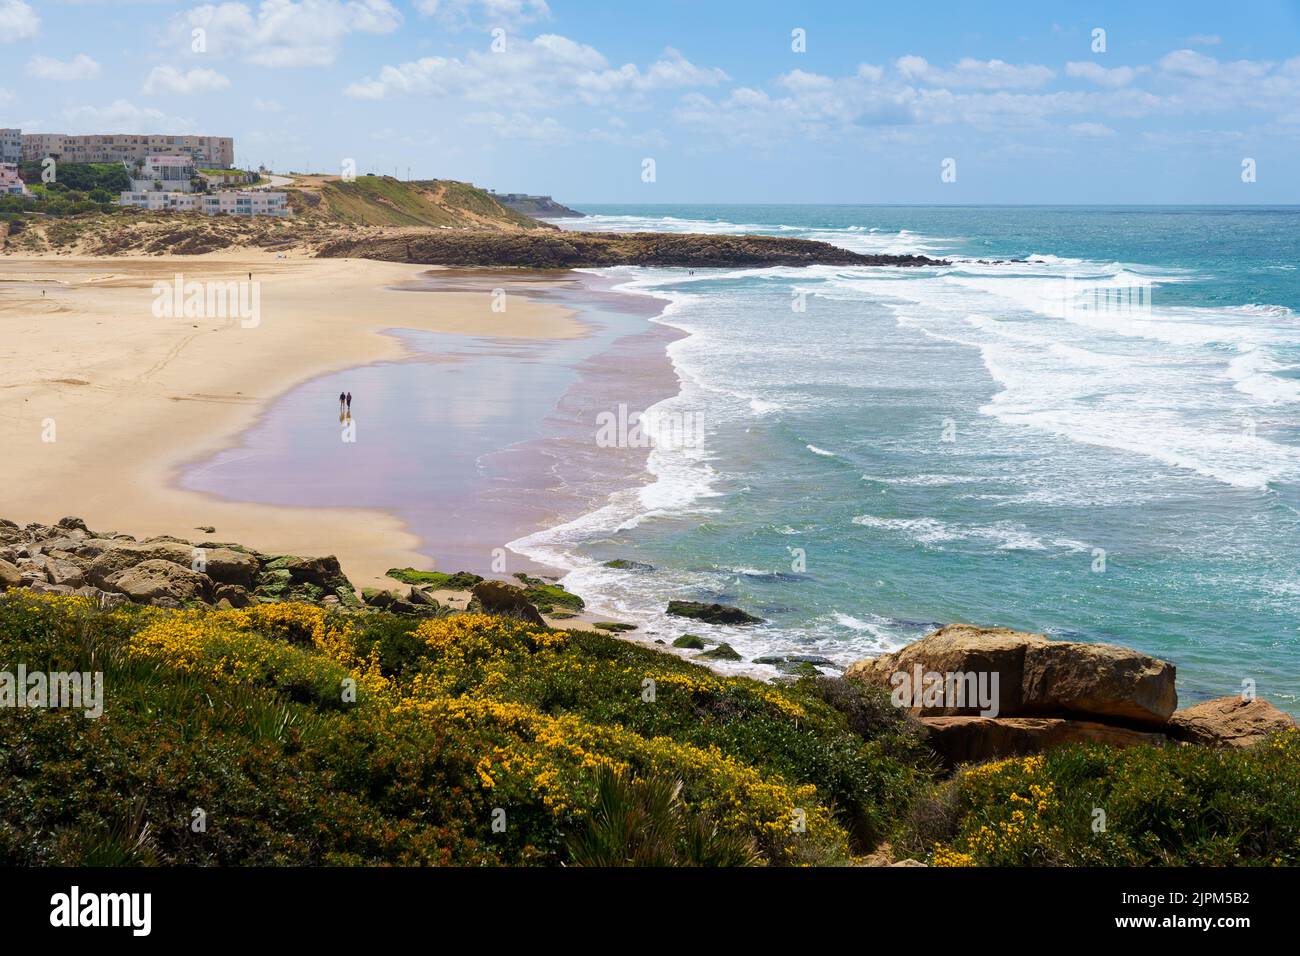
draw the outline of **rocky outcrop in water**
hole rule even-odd
[[[543,233],[477,232],[447,230],[341,237],[323,242],[317,255],[330,258],[359,258],[440,265],[496,267],[567,268],[626,265],[692,267],[736,267],[828,265],[875,266],[915,266],[948,265],[946,261],[911,255],[862,255],[827,243],[793,238],[755,235],[731,236],[688,234],[552,232]]]
[[[730,625],[750,625],[763,623],[763,619],[750,614],[737,607],[715,603],[711,604],[691,601],[672,600],[667,603],[666,614],[687,618],[711,624]]]

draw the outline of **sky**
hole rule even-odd
[[[338,173],[351,159],[359,172],[468,181],[498,190],[548,194],[570,203],[1300,203],[1300,0],[1066,2],[771,2],[767,0],[253,0],[200,4],[184,0],[0,0],[0,125],[36,132],[180,133],[234,136],[238,165]]]

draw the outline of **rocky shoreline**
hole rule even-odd
[[[327,258],[354,258],[453,266],[554,268],[559,269],[605,267],[623,265],[673,267],[748,267],[830,265],[907,267],[944,266],[949,262],[916,255],[863,255],[820,241],[761,235],[727,236],[691,234],[563,232],[542,233],[442,231],[421,230],[342,236],[322,242],[316,255]]]
[[[1261,699],[1246,694],[1213,699],[1179,710],[1175,665],[1119,646],[1051,640],[1044,635],[963,624],[946,625],[894,653],[851,663],[842,678],[882,689],[924,729],[930,746],[949,768],[1087,742],[1112,746],[1191,744],[1220,747],[1248,747],[1297,724],[1295,718]],[[234,543],[189,540],[167,535],[138,540],[126,533],[92,531],[81,519],[67,516],[53,525],[20,525],[0,518],[0,587],[87,598],[104,610],[129,603],[172,609],[203,607],[227,610],[267,603],[296,602],[348,613],[387,613],[429,619],[467,611],[509,617],[540,626],[589,628],[614,633],[635,629],[634,625],[583,620],[584,601],[555,582],[520,574],[518,585],[471,575],[391,568],[394,588],[355,590],[335,558],[264,554]],[[762,620],[730,606],[673,601],[668,613],[685,621],[754,625]],[[710,648],[696,636],[684,633],[670,645],[703,661],[741,659],[727,643]],[[786,679],[821,676],[811,665],[822,658],[761,659],[778,666]]]

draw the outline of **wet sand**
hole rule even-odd
[[[428,279],[429,267],[355,260],[278,259],[271,254],[243,253],[200,257],[76,258],[62,257],[0,258],[0,447],[0,488],[4,488],[2,516],[21,523],[78,515],[96,530],[123,530],[141,537],[163,533],[200,540],[199,526],[214,526],[216,540],[237,541],[270,553],[337,554],[355,584],[381,583],[387,567],[424,562],[420,540],[391,509],[361,506],[313,507],[300,498],[274,505],[203,495],[177,485],[182,467],[231,446],[287,393],[324,374],[409,357],[408,343],[384,330],[401,327],[420,334],[487,335],[504,342],[574,339],[585,331],[564,306],[519,296],[505,313],[493,312],[489,296],[474,290],[415,296],[398,286]],[[153,285],[182,273],[186,281],[229,283],[246,280],[251,271],[260,291],[260,320],[249,328],[237,317],[159,317],[153,310]]]
[[[642,297],[610,292],[608,280],[592,275],[440,269],[401,285],[414,301],[504,293],[507,314],[523,302],[569,314],[579,333],[563,339],[430,334],[395,328],[387,333],[405,343],[404,357],[319,376],[282,397],[231,447],[188,464],[178,475],[181,487],[222,499],[276,505],[291,501],[317,508],[365,507],[392,515],[418,540],[416,568],[471,572],[500,577],[519,572],[542,574],[555,572],[505,548],[508,542],[600,507],[613,491],[645,482],[646,448],[598,448],[596,415],[624,404],[638,411],[677,391],[677,380],[664,349],[679,333],[648,321],[659,305]],[[354,444],[340,443],[337,399],[340,391],[353,393]]]

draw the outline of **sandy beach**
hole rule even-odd
[[[6,413],[0,423],[3,517],[22,523],[76,515],[98,530],[120,529],[141,536],[160,534],[242,543],[272,553],[337,554],[356,585],[387,584],[383,571],[395,565],[427,566],[415,537],[396,516],[382,509],[269,506],[228,501],[177,488],[173,481],[182,465],[227,448],[283,394],[313,377],[378,361],[403,359],[405,347],[398,337],[380,333],[395,328],[510,338],[559,339],[581,336],[583,328],[566,308],[511,295],[506,311],[493,311],[491,293],[452,290],[436,296],[410,294],[399,286],[415,282],[430,267],[359,260],[276,258],[268,253],[196,257],[0,258],[0,387]],[[260,309],[255,321],[247,315],[158,316],[155,282],[246,283],[251,273]]]

